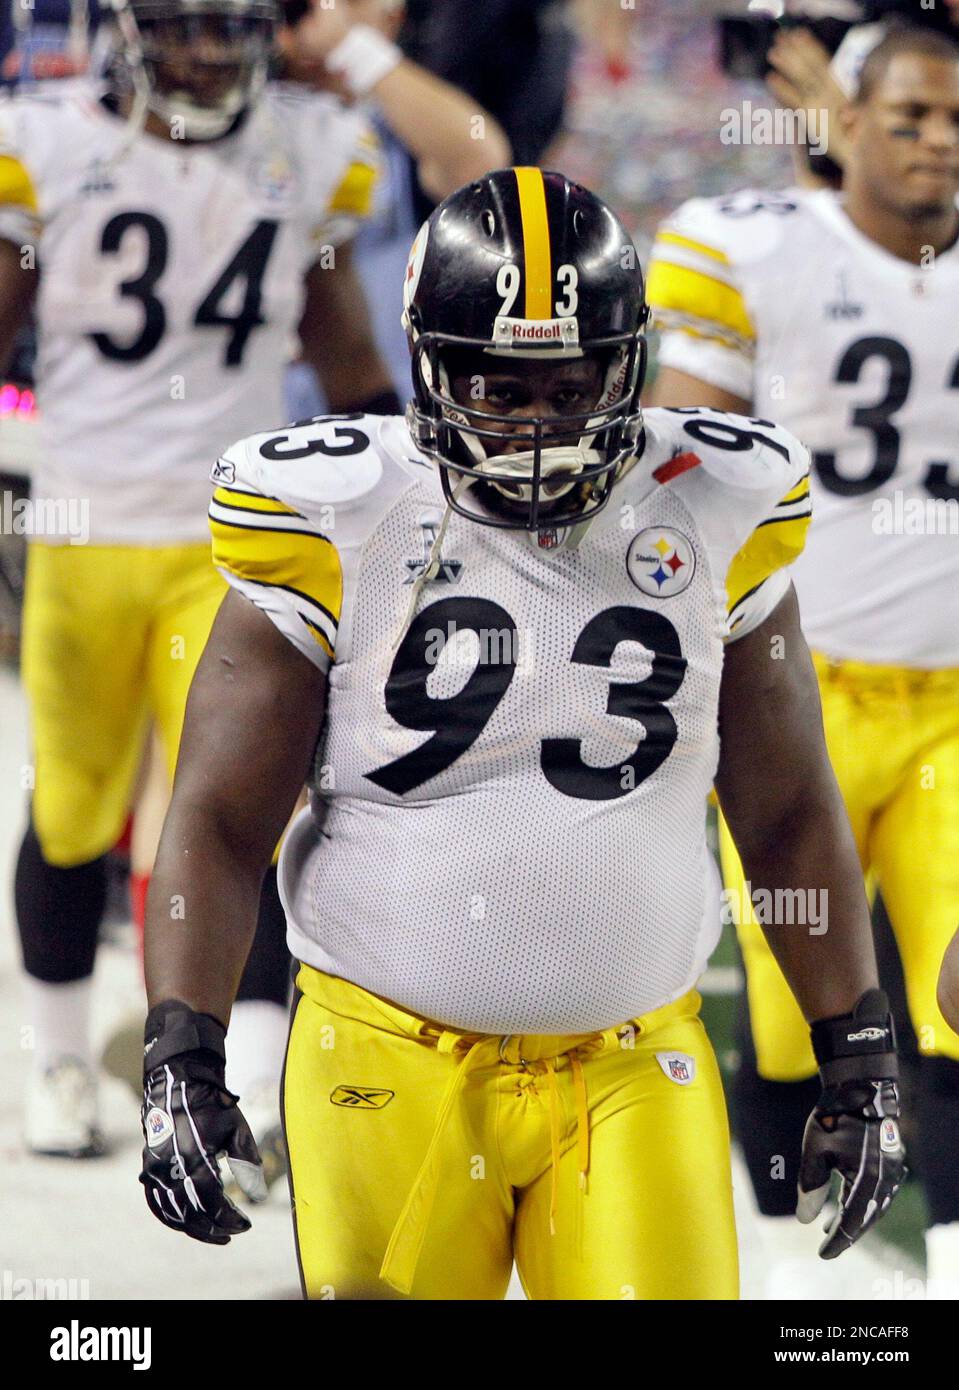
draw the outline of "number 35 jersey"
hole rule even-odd
[[[706,856],[704,808],[718,760],[717,713],[724,643],[756,628],[789,587],[783,569],[801,549],[809,512],[807,451],[782,429],[718,412],[648,411],[645,451],[619,482],[606,509],[582,530],[500,531],[452,514],[438,548],[445,504],[436,467],[417,453],[402,419],[325,418],[240,442],[218,461],[211,517],[216,565],[329,679],[327,722],[317,752],[312,807],[300,816],[283,848],[280,877],[295,957],[447,1025],[485,1032],[570,1033],[615,1025],[682,995],[700,975],[719,931],[704,922]],[[418,585],[433,554],[435,576]]]
[[[234,133],[214,142],[189,144],[141,133],[131,140],[128,123],[103,105],[95,83],[58,82],[48,94],[0,100],[0,237],[37,250],[41,274],[36,305],[40,339],[37,370],[43,457],[33,488],[37,497],[90,499],[90,539],[104,543],[162,544],[205,539],[209,465],[227,440],[252,431],[266,418],[283,418],[282,376],[301,314],[305,272],[348,234],[367,208],[376,165],[375,140],[363,119],[327,97],[280,85],[269,88]]]
[[[786,426],[811,447],[814,522],[795,577],[805,632],[812,646],[835,658],[919,668],[959,667],[959,245],[918,266],[897,258],[859,232],[834,193],[792,190],[785,194],[742,192],[727,198],[690,200],[659,231],[650,268],[649,295],[662,336],[659,361],[750,401],[754,411]]]

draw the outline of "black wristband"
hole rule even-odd
[[[147,1017],[144,1035],[144,1075],[148,1074],[174,1057],[187,1052],[204,1051],[212,1053],[218,1062],[225,1063],[225,1042],[226,1030],[220,1021],[210,1014],[196,1012],[180,1000],[170,999],[153,1006]]]
[[[404,407],[397,393],[393,390],[385,390],[358,403],[352,408],[360,414],[388,416],[405,414]]]
[[[865,991],[850,1014],[816,1021],[811,1026],[812,1046],[824,1085],[840,1084],[845,1081],[880,1078],[898,1078],[898,1068],[894,1028],[887,997],[883,990],[876,988]]]

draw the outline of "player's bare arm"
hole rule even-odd
[[[264,1200],[267,1188],[254,1138],[225,1081],[224,1031],[255,930],[260,888],[275,845],[304,782],[321,725],[326,680],[247,599],[231,592],[223,602],[191,689],[172,800],[157,856],[146,928],[145,966],[150,1007],[145,1033],[143,1125],[147,1140],[141,1178],[154,1212],[163,1223],[205,1243],[224,1244],[251,1224],[225,1193],[216,1158],[225,1154],[237,1183],[250,1201]]]
[[[394,394],[393,381],[376,345],[362,286],[353,264],[351,246],[345,244],[335,248],[335,265],[316,262],[306,277],[306,301],[299,332],[303,358],[314,367],[324,388],[331,411],[340,412],[359,408],[385,393]]]
[[[675,408],[698,406],[748,416],[752,413],[750,402],[735,394],[712,385],[676,368],[667,366],[660,369],[649,394],[648,404],[652,406]]]
[[[510,143],[498,122],[466,93],[404,56],[394,42],[400,24],[402,7],[368,0],[348,0],[348,4],[333,6],[307,5],[300,20],[280,30],[280,43],[287,76],[322,89],[333,88],[350,97],[367,96],[374,100],[393,133],[414,157],[421,186],[437,201],[485,172],[510,164]]]
[[[261,880],[305,780],[319,732],[325,699],[325,677],[246,599],[231,591],[224,599],[191,687],[175,784],[152,879],[144,953],[149,1005],[173,998],[226,1024],[255,927]]]
[[[24,322],[36,290],[38,277],[36,269],[25,269],[22,264],[22,249],[11,241],[0,239],[0,370],[4,369],[9,361],[16,336]]]
[[[748,877],[754,888],[809,890],[821,898],[827,930],[820,935],[810,934],[807,927],[763,924],[771,947],[808,1021],[849,1012],[859,997],[878,983],[867,902],[855,842],[828,757],[823,732],[818,684],[802,630],[795,590],[791,589],[769,618],[750,634],[726,646],[720,700],[721,758],[715,786]]]
[[[752,889],[793,890],[817,895],[820,921],[815,934],[804,924],[762,921],[764,933],[809,1023],[823,1091],[804,1129],[797,1215],[804,1224],[814,1220],[827,1200],[833,1169],[841,1175],[839,1202],[818,1253],[831,1260],[853,1245],[888,1207],[904,1177],[903,1150],[898,1130],[897,1062],[888,1000],[878,985],[869,914],[855,842],[826,751],[817,681],[801,628],[796,593],[792,587],[764,624],[727,647],[720,696],[721,758],[715,786]]]

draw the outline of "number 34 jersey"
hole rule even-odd
[[[752,409],[786,426],[811,447],[815,521],[795,576],[805,632],[812,646],[834,658],[920,668],[959,667],[959,245],[919,266],[895,257],[859,232],[832,191],[740,192],[727,198],[689,200],[659,231],[650,268],[649,295],[662,336],[659,361],[752,402]]]
[[[419,586],[443,522],[444,500],[436,467],[417,453],[402,419],[325,418],[240,442],[217,462],[211,516],[216,565],[329,679],[327,723],[317,752],[312,809],[301,814],[284,847],[279,874],[295,957],[447,1025],[485,1032],[571,1033],[612,1026],[681,996],[701,974],[719,929],[704,923],[706,850],[704,807],[718,760],[717,714],[724,644],[752,630],[771,613],[789,586],[783,569],[801,549],[809,514],[807,451],[783,429],[716,411],[648,411],[645,450],[618,482],[606,509],[582,530],[500,531],[451,514],[434,576]]]
[[[0,100],[0,235],[21,247],[36,247],[41,274],[36,304],[41,346],[37,368],[43,459],[33,487],[37,497],[90,499],[90,539],[104,543],[160,544],[205,539],[209,464],[227,440],[255,430],[264,418],[282,418],[282,377],[302,310],[304,274],[346,236],[367,209],[376,166],[375,140],[363,118],[328,97],[276,84],[269,88],[234,132],[215,142],[187,144],[141,132],[132,139],[127,122],[105,106],[94,82],[58,82],[49,93]]]

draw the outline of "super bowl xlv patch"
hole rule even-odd
[[[656,598],[670,598],[684,591],[692,581],[696,563],[695,552],[689,539],[675,528],[654,526],[644,529],[633,538],[627,551],[626,564],[630,579],[643,593]]]
[[[437,511],[423,512],[418,519],[422,539],[423,553],[421,557],[404,561],[408,573],[403,585],[410,585],[425,572],[429,565],[432,550],[441,522],[441,514]],[[463,569],[463,562],[455,559],[444,559],[442,553],[438,558],[439,569],[431,582],[440,583],[455,583],[460,579]]]

